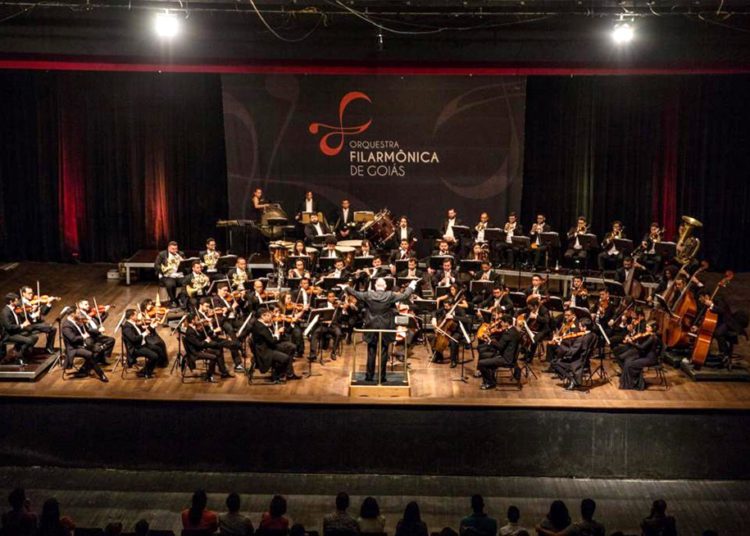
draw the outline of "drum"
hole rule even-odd
[[[284,265],[290,253],[290,249],[293,244],[294,243],[282,241],[276,241],[269,244],[269,250],[270,256],[272,261],[275,266]]]
[[[338,248],[339,247],[348,247],[355,248],[355,249],[361,246],[361,240],[357,239],[358,240],[342,240],[337,242],[337,250]]]
[[[355,247],[343,245],[344,240],[336,244],[336,251],[342,255],[344,262],[346,266],[351,266],[355,255]]]
[[[283,236],[284,232],[284,227],[288,221],[287,215],[283,208],[278,204],[271,204],[264,209],[262,215],[261,214],[260,228],[261,233],[266,237],[272,239],[277,239]]]
[[[394,236],[396,227],[393,221],[392,214],[386,209],[379,212],[372,221],[364,225],[361,231],[364,236],[375,246],[382,246]]]

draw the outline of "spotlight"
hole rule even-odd
[[[620,20],[614,25],[611,36],[616,45],[628,44],[634,39],[635,33],[632,24],[628,22]]]
[[[176,14],[166,11],[162,13],[157,13],[154,19],[154,32],[161,38],[169,39],[174,37],[180,32],[180,22]]]
[[[382,30],[378,30],[377,34],[376,35],[376,42],[377,50],[379,51],[383,51],[384,47],[384,40]]]

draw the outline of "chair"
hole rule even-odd
[[[497,388],[505,383],[499,380],[503,379],[502,371],[508,371],[508,385],[515,385],[519,391],[523,388],[522,382],[523,374],[523,368],[517,379],[513,375],[514,368],[518,367],[518,362],[521,346],[517,346],[515,356],[514,363],[510,365],[500,365],[495,371],[495,381]],[[525,363],[525,367],[528,368],[528,363]]]
[[[645,367],[642,372],[644,375],[644,381],[645,379],[645,373],[648,371],[653,371],[657,380],[658,380],[658,385],[663,386],[665,391],[669,390],[669,385],[665,370],[663,364],[663,348],[661,348],[657,355],[657,363],[653,365]]]
[[[88,528],[76,527],[74,530],[74,536],[104,536],[104,531],[100,528]]]
[[[81,366],[75,366],[76,359],[81,360],[85,363],[85,359],[80,356],[74,356],[72,365],[71,369],[66,369],[65,364],[67,360],[67,355],[68,345],[65,341],[63,351],[61,351],[58,357],[58,361],[62,372],[62,380],[64,381],[69,379],[80,371]]]

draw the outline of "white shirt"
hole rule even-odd
[[[481,230],[477,232],[477,236],[476,241],[479,242],[483,242],[485,241],[484,237],[485,233],[485,227],[481,227],[483,228]]]
[[[506,243],[510,244],[511,242],[512,244],[512,237],[514,236],[514,232],[515,226],[514,227],[510,229],[506,235]]]
[[[313,224],[314,227],[317,235],[322,235],[323,233],[323,231],[320,223]]]
[[[128,323],[130,323],[135,329],[138,334],[138,335],[142,337],[142,340],[141,345],[145,344],[146,340],[146,334],[142,331],[140,329],[133,321],[129,320],[128,319]]]
[[[399,230],[399,239],[401,240],[408,239],[408,228],[404,227],[400,227]]]
[[[453,227],[455,223],[455,218],[451,219],[448,219],[446,229],[445,236],[449,238],[454,238]]]
[[[342,209],[343,219],[345,223],[348,219],[349,210],[348,208],[346,209]]]
[[[313,212],[313,200],[311,199],[307,199],[306,197],[305,202],[305,212]]]

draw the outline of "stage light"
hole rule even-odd
[[[174,37],[180,32],[180,22],[176,14],[167,12],[157,13],[154,19],[154,29],[156,34],[161,38],[169,39]]]
[[[377,34],[376,35],[376,46],[378,51],[383,51],[384,47],[384,40],[382,30],[378,30]]]
[[[612,38],[615,44],[619,45],[628,44],[634,39],[635,33],[632,23],[621,20],[614,24],[612,32]]]

